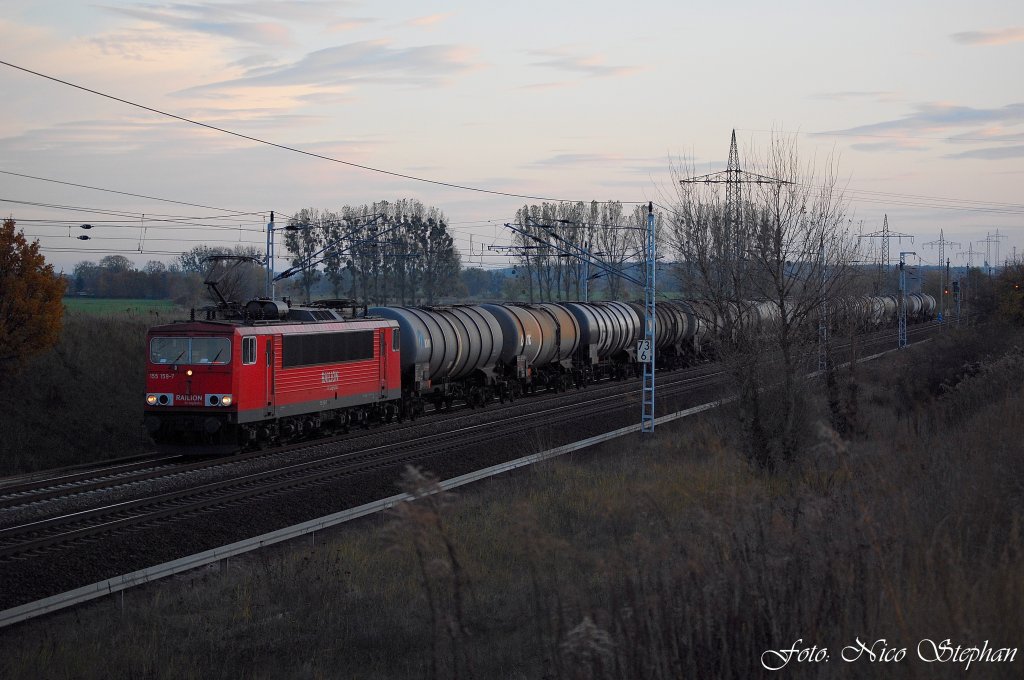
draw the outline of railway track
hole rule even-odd
[[[58,482],[34,491],[26,488],[10,493],[11,485],[0,490],[0,510],[77,494],[101,497],[102,491],[168,476],[181,479],[180,488],[114,502],[104,502],[79,510],[56,513],[0,528],[0,562],[44,556],[58,548],[109,535],[155,526],[162,522],[225,508],[389,468],[416,461],[435,452],[454,449],[473,450],[501,437],[524,438],[537,431],[584,418],[598,420],[607,414],[621,410],[624,393],[635,392],[635,381],[592,384],[574,403],[563,403],[557,394],[489,408],[491,415],[505,415],[485,422],[466,424],[480,409],[449,415],[441,432],[413,435],[389,443],[358,447],[366,434],[349,435],[339,441],[349,450],[336,452],[337,440],[325,439],[228,458],[175,464],[169,461],[163,470],[138,460],[139,469],[127,469],[127,464],[112,470],[98,470],[71,480],[58,476],[46,482]],[[683,393],[723,382],[724,372],[711,363],[675,372],[659,374],[658,389],[662,403]],[[268,469],[244,474],[232,474],[223,479],[197,484],[188,482],[188,472],[221,467],[226,473],[243,461],[280,458],[284,452],[301,449],[310,455],[306,460],[274,465]],[[864,353],[891,346],[891,332],[860,340]],[[913,327],[910,332],[914,338],[935,332],[934,324]],[[408,422],[397,431],[414,427]]]
[[[190,472],[222,469],[226,471],[242,462],[257,463],[264,461],[271,462],[287,454],[336,442],[349,448],[380,434],[379,427],[335,436],[301,441],[273,448],[246,452],[232,456],[195,459],[183,455],[167,456],[149,455],[138,460],[132,459],[106,464],[101,463],[82,469],[57,470],[47,476],[33,476],[29,479],[11,478],[0,483],[0,527],[4,522],[4,511],[53,500],[65,499],[77,495],[177,476],[185,477]],[[439,417],[455,423],[482,413],[511,413],[530,409],[552,400],[562,399],[562,395],[552,391],[538,394],[516,402],[488,405],[485,409],[457,406],[442,413],[428,412],[427,419],[390,424],[386,432],[398,434],[424,424],[429,428]],[[621,381],[606,381],[588,386],[583,392],[593,395],[619,394],[630,389],[628,383]],[[709,364],[675,372],[673,379],[687,380],[689,375],[708,370]]]
[[[332,482],[340,478],[387,468],[419,460],[428,452],[452,448],[469,449],[486,444],[496,437],[521,437],[538,429],[569,422],[582,416],[598,417],[621,408],[621,394],[610,393],[586,398],[570,404],[554,404],[531,414],[530,418],[507,421],[496,431],[494,422],[488,422],[446,429],[441,432],[418,436],[396,443],[389,443],[277,467],[273,469],[127,501],[120,502],[15,525],[0,530],[0,561],[22,555],[37,556],[49,548],[103,534],[147,525],[159,520],[220,508],[234,503],[270,497],[279,493]],[[723,371],[713,371],[698,375],[682,378],[662,387],[666,397],[698,387],[707,386],[720,380]]]

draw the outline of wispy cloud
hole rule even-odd
[[[369,17],[346,17],[346,18],[331,22],[328,26],[327,30],[333,32],[342,32],[361,28],[379,20]]]
[[[1024,123],[1024,103],[1016,103],[997,108],[981,109],[944,103],[924,103],[916,106],[916,112],[897,119],[851,128],[841,131],[845,133],[918,132],[932,130],[941,130],[968,125],[978,125],[996,123]]]
[[[135,19],[180,31],[187,31],[215,35],[251,43],[290,43],[290,30],[280,22],[256,20],[243,4],[233,6],[202,4],[189,5],[179,4],[133,7],[114,6],[106,8],[111,11]]]
[[[1020,132],[1011,132],[1001,125],[993,125],[982,128],[970,130],[960,134],[950,136],[944,140],[952,143],[973,144],[980,142],[994,143],[1001,142],[1019,142],[1024,143],[1024,131]]]
[[[581,153],[562,153],[546,158],[538,160],[532,162],[531,165],[536,166],[561,167],[570,166],[607,164],[612,162],[621,163],[623,159],[621,156],[609,154]]]
[[[918,140],[910,139],[892,139],[883,141],[869,142],[863,142],[851,144],[850,148],[854,150],[866,152],[897,152],[920,151],[926,149],[928,145]]]
[[[519,89],[538,91],[562,89],[573,87],[577,85],[577,82],[567,81],[554,81],[550,82],[528,84],[520,86]]]
[[[606,64],[603,56],[595,54],[587,55],[574,55],[561,50],[530,51],[531,56],[542,58],[538,61],[534,61],[531,65],[577,73],[589,77],[613,77],[627,75],[640,71],[641,67],[631,66],[619,66]]]
[[[929,143],[936,141],[969,142],[982,142],[1001,141],[997,137],[1007,134],[1003,127],[1024,124],[1024,103],[1016,103],[996,108],[982,109],[943,103],[924,103],[916,106],[914,112],[900,118],[839,130],[815,134],[863,137],[868,140],[854,144],[852,148],[863,151],[914,150],[927,148]],[[950,130],[970,126],[986,126],[975,134],[959,132],[955,135],[947,135]],[[999,129],[1000,135],[991,134]]]
[[[1012,158],[1024,158],[1024,145],[1018,146],[994,147],[961,152],[944,156],[947,159],[971,159],[994,160],[1000,160]]]
[[[471,71],[478,67],[474,60],[474,50],[456,45],[434,45],[404,48],[396,48],[381,40],[350,43],[315,51],[292,63],[252,69],[240,78],[199,86],[178,94],[193,94],[235,88],[300,86],[320,89],[349,88],[357,84],[401,84],[413,86],[435,86],[444,84],[449,78]]]
[[[841,101],[870,100],[876,102],[892,102],[897,100],[897,93],[893,91],[840,91],[838,92],[821,92],[810,95],[812,99],[835,101]]]
[[[605,167],[612,166],[615,171],[624,173],[648,175],[654,173],[663,173],[668,171],[669,163],[663,159],[655,159],[639,157],[628,157],[616,154],[594,153],[562,153],[531,162],[528,167],[562,168],[571,167],[580,168],[598,166]]]
[[[167,2],[130,5],[108,5],[103,8],[110,12],[169,29],[223,37],[249,43],[291,44],[291,31],[288,24],[301,23],[325,26],[331,31],[368,24],[372,19],[343,16],[339,11],[355,3],[321,0],[306,0],[299,2],[288,0],[254,0],[231,3],[208,2]]]
[[[969,45],[981,45],[985,46],[1002,45],[1024,41],[1024,27],[1012,27],[1003,29],[961,32],[955,33],[950,36],[953,40],[959,43]]]
[[[414,26],[424,27],[433,26],[443,21],[453,15],[450,13],[438,13],[410,19],[407,23]]]
[[[107,33],[87,39],[87,43],[106,55],[116,56],[121,59],[140,62],[157,62],[168,53],[179,53],[189,51],[198,46],[199,37],[189,38],[186,34],[179,32],[157,32],[127,28],[115,32]]]

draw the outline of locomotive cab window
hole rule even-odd
[[[150,359],[152,363],[159,364],[167,364],[188,363],[189,339],[184,337],[153,337],[150,343]]]
[[[257,353],[257,340],[255,336],[249,336],[242,339],[242,363],[245,365],[250,365],[256,363]]]
[[[231,356],[230,339],[222,337],[204,337],[198,338],[176,337],[153,337],[150,343],[150,359],[152,363],[161,364],[188,365],[197,364],[220,365],[229,363]]]
[[[392,328],[392,350],[397,352],[400,348],[400,332],[398,328]]]

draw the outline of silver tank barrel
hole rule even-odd
[[[536,365],[544,365],[560,361],[571,356],[578,344],[578,327],[570,314],[559,305],[548,303],[535,303],[521,306],[525,311],[533,316],[541,330],[541,343],[536,360]]]
[[[611,311],[595,304],[577,302],[561,303],[561,306],[568,310],[576,320],[579,328],[580,343],[584,348],[594,346],[597,358],[604,359],[611,355],[613,345],[618,344],[622,332],[616,324]]]
[[[542,333],[541,328],[534,314],[527,309],[517,305],[484,304],[479,307],[491,314],[499,325],[503,340],[498,357],[503,364],[512,364],[518,356],[523,356],[528,365],[535,364],[542,347]]]
[[[638,315],[636,311],[626,303],[614,301],[593,303],[597,306],[606,310],[612,322],[613,332],[613,339],[610,351],[611,355],[633,348],[644,333],[643,320],[642,315]],[[658,321],[656,305],[656,323]]]
[[[503,335],[502,330],[496,318],[481,306],[473,305],[461,305],[435,310],[440,313],[448,313],[461,324],[462,336],[463,346],[468,349],[465,362],[458,371],[453,371],[452,378],[461,378],[477,370],[488,370],[494,367],[503,346]]]
[[[417,364],[427,364],[427,379],[448,377],[459,356],[458,338],[449,322],[440,318],[429,310],[409,307],[375,307],[367,310],[367,314],[395,320],[399,323],[401,351],[401,366],[403,371]]]
[[[401,349],[402,369],[406,370],[416,364],[427,364],[427,378],[431,380],[464,378],[479,369],[490,369],[496,361],[503,345],[502,329],[494,316],[479,306],[463,306],[426,308],[400,307],[377,307],[368,309],[368,314],[396,320],[399,324]]]

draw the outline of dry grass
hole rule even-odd
[[[953,401],[939,393],[908,412],[894,413],[892,383],[910,357],[864,371],[863,436],[845,442],[823,424],[801,463],[768,475],[752,469],[734,447],[731,420],[710,418],[661,427],[656,439],[630,439],[491,481],[453,498],[424,499],[389,516],[346,528],[328,542],[234,562],[226,574],[215,570],[126,595],[123,613],[116,598],[2,633],[0,671],[3,677],[614,678],[760,678],[762,652],[789,647],[797,640],[830,648],[830,664],[792,664],[778,677],[881,678],[960,678],[963,664],[925,664],[915,658],[919,639],[1012,647],[1024,639],[1024,480],[1020,417],[1024,396],[1011,373],[1023,364],[1017,352],[978,369],[952,391],[972,407],[949,410]],[[899,664],[843,663],[839,652],[857,638],[907,648],[908,658]],[[1024,657],[1012,663],[972,665],[976,677],[1021,677]],[[987,404],[982,396],[995,370],[1005,385]],[[431,486],[430,478],[413,475],[405,481],[413,491]]]

